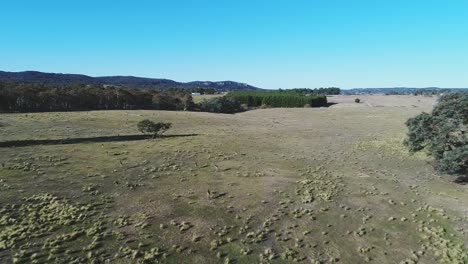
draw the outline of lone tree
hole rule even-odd
[[[430,114],[426,113],[422,113],[414,118],[410,118],[406,123],[409,131],[405,143],[411,152],[416,152],[425,150],[435,158],[435,168],[440,172],[461,176],[459,180],[467,180],[468,156],[468,141],[467,137],[468,113],[468,92],[459,92],[444,95],[440,97],[437,104]]]
[[[357,97],[354,101],[356,102],[354,103],[360,103],[362,101],[358,98]]]
[[[139,131],[144,134],[152,134],[152,138],[154,138],[162,134],[171,127],[172,123],[166,123],[160,122],[156,123],[147,119],[146,119],[139,122],[138,122],[137,126]]]

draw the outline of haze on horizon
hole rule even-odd
[[[10,1],[2,1],[0,56],[0,70],[9,71],[37,70],[46,72],[77,73],[93,76],[122,75],[171,79],[183,82],[198,80],[233,80],[264,88],[322,87],[335,86],[344,88],[361,87],[468,87],[468,16],[468,2],[460,0],[448,1],[376,1],[366,0],[296,1],[289,3],[282,1],[137,1],[56,1]]]

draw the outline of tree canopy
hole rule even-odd
[[[414,118],[410,118],[406,123],[408,130],[408,135],[405,143],[411,152],[416,152],[425,150],[435,158],[435,166],[438,171],[451,174],[467,176],[468,162],[468,141],[467,137],[468,113],[468,92],[460,92],[456,93],[451,93],[441,96],[431,113],[422,113]]]
[[[170,123],[157,122],[157,123],[147,119],[146,119],[139,122],[138,121],[137,127],[140,132],[144,134],[152,134],[153,138],[158,136],[162,134],[172,126],[172,124]]]

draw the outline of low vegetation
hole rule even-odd
[[[466,175],[468,171],[468,139],[466,134],[468,122],[468,92],[446,94],[440,98],[432,113],[422,113],[406,122],[408,129],[408,137],[405,142],[411,152],[416,152],[425,150],[435,158],[435,168],[441,172],[458,175]]]

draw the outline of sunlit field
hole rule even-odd
[[[0,114],[0,263],[7,263],[148,263],[458,263],[466,263],[468,258],[465,244],[468,240],[468,186],[454,184],[433,170],[431,158],[422,153],[410,155],[402,144],[406,131],[404,121],[423,111],[430,111],[435,100],[431,97],[401,96],[361,96],[362,103],[354,103],[355,96],[332,96],[327,101],[339,103],[327,108],[260,109],[231,115],[194,112],[148,111],[106,111]],[[139,134],[135,124],[144,119],[171,122],[173,126],[163,137],[150,139]],[[195,101],[203,97],[194,96]]]

